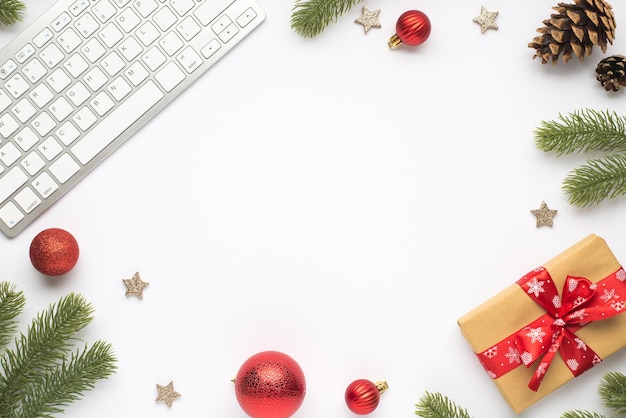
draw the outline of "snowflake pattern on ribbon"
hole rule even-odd
[[[529,368],[540,358],[529,386],[533,390],[537,390],[555,357],[558,353],[573,375],[577,376],[602,361],[602,360],[575,332],[592,322],[606,319],[621,313],[626,309],[626,273],[622,267],[612,274],[596,283],[580,277],[567,277],[563,287],[563,295],[559,294],[550,275],[545,268],[541,267],[534,270],[516,282],[532,300],[545,309],[546,313],[518,331],[488,349],[476,355],[491,378],[497,379],[522,364]],[[550,335],[550,340],[545,344],[546,335]]]

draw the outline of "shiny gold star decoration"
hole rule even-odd
[[[545,226],[553,227],[553,218],[557,213],[559,211],[549,209],[547,204],[543,200],[539,209],[531,210],[531,212],[536,218],[536,227]]]
[[[495,20],[498,15],[498,11],[494,12],[490,12],[483,6],[481,6],[481,12],[479,16],[474,18],[473,21],[477,23],[481,26],[481,33],[484,33],[486,30],[491,29],[498,30],[498,26],[495,22]]]
[[[149,283],[142,281],[138,272],[136,272],[131,279],[122,279],[127,288],[125,295],[127,296],[136,296],[140,299],[143,299],[143,289],[149,285]]]
[[[366,33],[372,28],[380,28],[381,26],[379,22],[378,17],[381,9],[371,11],[364,6],[362,9],[362,15],[354,21],[356,23],[361,24],[364,28],[364,32]]]
[[[174,390],[173,381],[171,381],[168,385],[164,386],[159,384],[156,385],[158,391],[158,395],[154,401],[161,401],[166,403],[171,408],[173,401],[182,395]]]

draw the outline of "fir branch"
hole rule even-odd
[[[297,0],[292,10],[291,23],[291,27],[299,36],[312,38],[318,35],[330,24],[336,22],[339,17],[348,11],[357,4],[364,0]]]
[[[81,398],[84,391],[92,390],[98,380],[107,378],[116,371],[116,360],[112,352],[111,345],[98,340],[94,345],[89,348],[85,346],[84,350],[73,353],[69,361],[61,363],[52,371],[45,375],[41,375],[23,394],[21,400],[21,410],[16,416],[17,418],[50,417],[54,414],[64,412],[61,406],[65,406]]]
[[[587,165],[583,165],[576,168],[566,177],[563,184],[563,188],[567,195],[570,203],[576,206],[587,206],[600,203],[603,199],[612,199],[626,195],[626,155],[618,155],[617,154],[607,156],[601,159],[593,159],[587,161]]]
[[[460,407],[448,398],[439,393],[433,393],[425,392],[416,405],[416,409],[415,414],[424,418],[471,418],[466,409]]]
[[[0,416],[4,417],[11,416],[22,393],[32,381],[42,374],[46,374],[49,368],[54,367],[59,361],[63,361],[71,348],[70,342],[76,333],[82,329],[92,321],[93,308],[82,296],[71,293],[60,300],[57,304],[53,304],[45,311],[37,315],[33,320],[26,333],[17,338],[14,349],[5,351],[0,359],[0,365],[5,373],[0,380]]]
[[[0,0],[0,23],[6,25],[11,25],[18,22],[22,20],[23,14],[27,6],[20,0]]]
[[[603,378],[598,390],[604,405],[607,407],[612,409],[617,412],[622,414],[626,413],[626,375],[618,372],[612,372],[606,374]]]
[[[573,411],[569,411],[565,413],[560,417],[562,418],[607,418],[603,415],[597,414],[597,413],[579,410],[575,410]]]
[[[574,112],[565,116],[559,115],[558,121],[542,121],[539,127],[534,132],[537,148],[547,152],[552,151],[559,155],[591,151],[626,151],[626,117],[619,116],[614,112],[587,109]]]
[[[13,335],[18,331],[18,325],[17,316],[22,313],[25,303],[25,298],[23,292],[16,291],[14,286],[7,282],[2,282],[0,285],[0,349],[5,347],[11,342]]]

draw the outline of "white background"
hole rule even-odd
[[[584,62],[542,66],[527,46],[556,1],[367,1],[356,6],[314,39],[303,39],[289,28],[293,1],[264,0],[267,21],[16,239],[0,239],[0,279],[15,283],[27,296],[24,327],[33,315],[72,290],[81,293],[96,307],[95,319],[82,336],[88,343],[102,338],[114,345],[120,370],[66,410],[66,417],[201,417],[244,418],[230,380],[247,357],[264,350],[279,350],[293,357],[305,372],[308,393],[295,418],[352,417],[343,400],[345,388],[354,379],[386,380],[390,386],[372,417],[413,417],[414,405],[425,391],[442,392],[477,417],[515,417],[477,361],[455,324],[458,318],[528,272],[592,232],[604,237],[620,261],[626,259],[625,199],[583,209],[569,205],[560,185],[564,177],[590,155],[560,157],[537,150],[532,133],[541,121],[584,108],[625,112],[625,92],[605,92],[595,77],[596,64],[606,55],[626,53],[626,38],[622,31],[626,8],[616,1],[617,39],[604,55],[598,47]],[[557,417],[568,409],[579,408],[609,414],[601,405],[596,388],[605,372],[626,370],[626,351],[622,351],[522,413],[521,417]],[[32,239],[39,231],[52,227],[63,227],[77,238],[81,252],[77,266],[64,278],[48,280],[33,269],[27,253]],[[431,18],[432,34],[424,45],[391,50],[386,46],[401,12],[419,8]],[[23,23],[0,29],[0,43],[5,44],[53,2],[29,0]],[[149,284],[142,299],[126,298],[123,280],[138,272]],[[361,5],[379,10],[382,28],[365,31],[353,21],[361,15]],[[497,12],[499,29],[482,34],[474,19],[482,6]],[[182,395],[171,407],[155,402],[156,385],[172,382]],[[537,228],[532,213],[544,201],[557,212],[553,228]]]

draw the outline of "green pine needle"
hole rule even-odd
[[[416,406],[415,414],[423,418],[471,418],[466,409],[460,407],[448,398],[440,393],[431,393],[427,391],[420,399]]]
[[[318,35],[330,24],[336,22],[338,18],[357,4],[364,0],[297,0],[292,10],[291,23],[291,27],[299,36],[312,38]]]
[[[554,152],[558,155],[592,151],[626,151],[626,117],[620,117],[614,112],[587,109],[574,112],[564,116],[560,115],[558,121],[542,121],[539,127],[534,132],[537,148],[547,152]]]
[[[619,413],[623,414],[626,413],[626,375],[618,372],[610,372],[604,376],[598,390],[604,405]]]
[[[15,418],[51,417],[53,413],[62,412],[62,407],[81,397],[83,392],[93,388],[96,381],[110,376],[116,369],[116,361],[110,345],[99,341],[89,348],[86,344],[82,350],[75,348],[76,334],[92,321],[94,309],[82,296],[71,293],[34,317],[25,334],[21,333],[15,340],[12,348],[5,347],[0,353],[0,417]],[[4,305],[16,298],[12,287],[2,283],[0,287],[0,334],[7,335],[16,328],[15,316],[2,317]],[[23,299],[12,302],[21,310]]]
[[[575,411],[570,411],[565,413],[560,417],[562,418],[607,418],[603,415],[601,415],[593,412],[578,410],[573,410]]]
[[[621,155],[615,154],[599,159],[588,160],[586,165],[583,165],[576,168],[566,177],[563,184],[563,188],[567,195],[570,203],[575,206],[587,206],[600,203],[603,199],[612,199],[626,195],[626,155]]]
[[[22,15],[26,8],[26,5],[20,0],[0,0],[0,23],[7,25],[11,25],[18,22],[22,20]]]
[[[14,286],[6,282],[0,283],[0,348],[6,347],[10,342],[18,329],[18,325],[17,316],[22,314],[25,303],[25,298],[23,292],[17,292]]]

